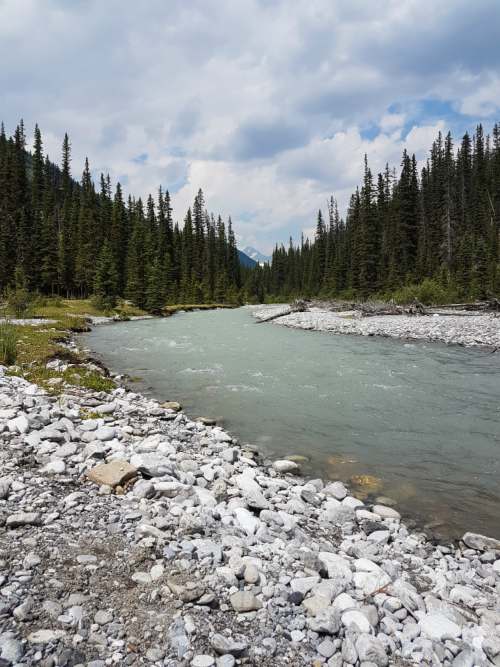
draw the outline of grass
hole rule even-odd
[[[16,362],[17,354],[18,333],[13,325],[6,322],[0,324],[0,363],[4,365],[11,365]]]
[[[14,330],[17,343],[15,361],[18,365],[10,370],[10,374],[18,375],[42,387],[54,395],[60,394],[66,385],[84,387],[97,392],[110,392],[116,387],[115,383],[109,378],[94,370],[88,369],[81,365],[85,360],[82,356],[68,349],[61,343],[67,343],[70,338],[69,328],[74,329],[75,318],[68,318],[68,323],[74,326],[65,328],[66,322],[64,316],[53,325],[8,325]],[[61,359],[72,365],[64,371],[46,368],[46,364],[56,358]],[[50,381],[55,379],[61,379],[57,384]]]
[[[168,305],[163,308],[163,312],[168,316],[172,315],[180,311],[207,310],[215,309],[220,308],[233,308],[238,307],[234,304],[224,304],[212,303],[210,304],[180,304]]]
[[[34,365],[27,368],[17,367],[10,371],[10,375],[16,375],[24,378],[30,382],[42,387],[49,393],[53,395],[57,395],[61,394],[67,385],[86,388],[96,392],[104,392],[108,393],[116,387],[115,383],[109,378],[102,375],[96,371],[87,369],[81,366],[72,366],[63,371],[53,370],[40,365]],[[50,382],[56,379],[61,381],[59,383]]]
[[[35,317],[41,317],[49,319],[76,318],[82,318],[85,316],[113,316],[117,315],[127,317],[138,316],[146,314],[143,310],[139,309],[125,301],[120,301],[115,309],[105,310],[97,308],[91,299],[62,299],[57,298],[43,300],[42,304],[34,306],[33,311]]]

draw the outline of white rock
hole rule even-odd
[[[364,614],[358,610],[354,609],[352,610],[348,610],[342,613],[341,619],[342,623],[346,628],[351,629],[357,632],[362,633],[369,633],[371,630],[371,626],[368,620]]]
[[[455,623],[442,614],[436,613],[428,613],[419,620],[419,625],[423,634],[433,640],[442,641],[446,639],[457,639],[461,634],[461,628]]]
[[[323,565],[327,572],[328,578],[342,578],[348,585],[352,580],[352,573],[349,561],[339,555],[328,552],[320,552],[318,555],[319,562]]]
[[[112,427],[106,426],[100,426],[95,433],[96,438],[101,441],[109,441],[116,437],[116,429]]]
[[[300,466],[296,463],[292,461],[286,460],[278,460],[273,463],[273,468],[278,472],[283,473],[281,474],[295,472],[299,470]]]
[[[323,492],[325,495],[330,496],[340,501],[344,499],[348,494],[347,490],[343,483],[339,481],[328,484],[328,485],[324,487]]]
[[[462,538],[463,542],[469,547],[473,549],[484,551],[500,551],[500,540],[469,532],[466,532]]]
[[[63,460],[59,459],[60,460],[55,460],[50,462],[43,467],[42,471],[48,474],[60,474],[64,473],[66,468],[65,464]]]
[[[401,517],[400,513],[393,508],[381,505],[375,505],[372,511],[383,518],[400,519]]]
[[[30,633],[27,638],[29,643],[38,644],[44,644],[57,641],[64,637],[66,634],[66,632],[62,630],[40,629],[40,630]]]
[[[237,521],[246,534],[250,536],[255,534],[262,524],[263,523],[248,510],[245,508],[238,507],[240,508],[235,508],[234,513]]]
[[[333,608],[339,611],[339,612],[343,612],[349,609],[356,609],[357,605],[356,601],[349,595],[346,593],[342,593],[337,596],[333,602]]]
[[[291,588],[293,592],[299,592],[305,595],[317,584],[321,581],[319,576],[312,576],[310,577],[302,577],[293,579],[290,583]]]

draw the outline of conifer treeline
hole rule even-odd
[[[241,297],[242,275],[230,218],[226,226],[220,216],[216,220],[207,213],[202,191],[198,192],[192,208],[187,211],[182,228],[173,221],[169,192],[160,189],[156,201],[150,195],[146,202],[130,197],[125,201],[120,183],[112,192],[109,176],[101,175],[98,192],[92,180],[87,159],[80,182],[75,181],[71,174],[71,149],[68,135],[64,136],[61,167],[57,167],[44,156],[41,133],[37,125],[35,129],[33,151],[27,151],[24,127],[21,121],[12,138],[7,138],[2,124],[0,134],[0,289],[15,285],[48,295],[55,294],[71,297],[86,297],[94,293],[111,302],[118,296],[125,296],[138,306],[154,311],[169,303],[235,302]]]
[[[347,294],[368,295],[375,292],[388,293],[406,284],[419,283],[427,278],[463,298],[481,298],[500,293],[499,239],[500,227],[500,126],[496,124],[490,137],[484,137],[482,125],[478,126],[473,137],[466,133],[456,151],[450,133],[443,139],[441,132],[432,146],[429,158],[419,174],[415,157],[404,151],[399,177],[388,167],[374,179],[366,160],[363,184],[351,197],[345,221],[340,218],[334,198],[329,203],[327,220],[319,211],[314,242],[302,239],[301,246],[275,247],[271,267],[263,272],[264,288],[267,293],[281,297]]]

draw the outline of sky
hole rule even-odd
[[[159,185],[171,192],[175,218],[181,221],[198,188],[203,188],[209,211],[232,217],[240,248],[250,244],[267,253],[275,243],[312,232],[317,211],[333,194],[343,212],[354,188],[361,182],[365,152],[374,174],[388,164],[399,167],[403,147],[424,161],[437,132],[451,130],[455,139],[481,122],[488,131],[500,117],[500,0],[169,0],[0,0],[0,116],[10,134],[23,117],[31,144],[35,122],[41,127],[45,149],[54,161],[59,162],[64,131],[69,133],[72,145],[72,174],[79,179],[87,155],[94,175],[108,172],[115,183],[119,179],[126,192],[140,197],[157,192]]]

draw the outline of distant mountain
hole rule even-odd
[[[271,263],[271,257],[265,255],[256,249],[250,246],[248,246],[243,249],[243,253],[250,258],[255,262],[261,265],[265,263]]]
[[[247,268],[252,268],[256,266],[257,262],[246,254],[246,253],[238,249],[238,254],[239,260],[241,265]]]

